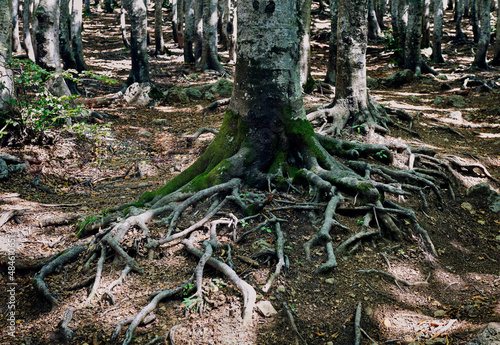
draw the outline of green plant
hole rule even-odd
[[[273,231],[268,227],[265,226],[260,229],[263,231],[268,231],[266,232],[270,233]]]
[[[383,159],[388,157],[386,153],[382,150],[380,151],[379,151],[375,153],[379,158]]]
[[[249,226],[248,222],[245,220],[243,219],[239,222],[241,223],[241,227],[244,228]]]
[[[189,292],[195,285],[196,284],[190,283],[189,283],[184,286],[185,292],[184,290],[183,294],[185,297]]]
[[[192,298],[184,298],[182,303],[186,305],[185,306],[187,309],[191,304],[196,303],[198,303],[202,301],[202,299],[200,298],[190,299]],[[196,310],[196,308],[193,308],[193,310]]]
[[[364,220],[357,219],[357,224],[359,225],[363,225],[364,224]]]

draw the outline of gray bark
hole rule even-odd
[[[409,14],[409,7],[408,0],[397,0],[397,4],[398,10],[397,9],[398,17],[398,43],[401,50],[402,60],[404,64],[405,58],[405,52],[406,38],[408,26]]]
[[[177,36],[177,41],[179,48],[183,49],[184,43],[184,33],[183,29],[184,19],[184,0],[177,0],[177,26],[176,30]]]
[[[147,14],[146,7],[143,0],[123,0],[123,5],[126,9],[130,19],[131,36],[130,40],[132,68],[127,82],[127,86],[135,82],[141,83],[150,82],[149,71],[149,63],[147,47]]]
[[[230,21],[231,1],[229,0],[221,0],[221,13],[220,17],[221,25],[221,30],[220,34],[223,47],[224,50],[229,50],[231,43],[230,36],[229,38],[228,26]]]
[[[217,10],[217,0],[204,0],[203,9],[203,30],[202,53],[200,61],[198,65],[202,70],[211,69],[222,73],[225,72],[218,59],[217,42],[217,25],[218,21]]]
[[[233,0],[234,8],[235,8],[232,25],[232,33],[230,34],[231,44],[229,51],[229,55],[231,59],[231,62],[236,63],[237,55],[236,51],[237,49],[237,34],[238,22],[237,9],[236,11],[237,5],[237,0]]]
[[[325,78],[325,82],[334,85],[335,83],[335,77],[337,61],[337,33],[338,11],[338,0],[331,0],[330,10],[331,18],[331,33],[329,41],[329,54],[327,72]]]
[[[424,0],[424,7],[422,19],[422,39],[421,46],[422,48],[426,48],[430,47],[430,0]]]
[[[310,39],[311,17],[311,10],[312,0],[299,0],[300,11],[299,24],[300,49],[299,64],[300,83],[306,93],[310,93],[314,87],[315,83],[310,73]]]
[[[82,0],[72,0],[71,23],[71,41],[73,53],[75,59],[77,71],[81,72],[88,69],[84,59],[83,52],[82,30],[83,22],[83,4]]]
[[[470,20],[472,27],[473,37],[473,41],[476,43],[480,42],[479,41],[479,26],[478,9],[478,5],[477,0],[471,0],[470,5]]]
[[[494,50],[494,57],[492,61],[491,60],[491,64],[495,66],[499,66],[500,64],[500,6],[497,6],[497,15],[496,32]]]
[[[12,37],[11,3],[9,0],[0,0],[0,111],[4,111],[10,107],[9,101],[14,97],[13,91],[14,89],[12,71],[7,66],[11,59]]]
[[[195,22],[194,45],[194,56],[197,61],[202,55],[203,39],[203,14],[204,0],[195,0]]]
[[[455,11],[456,19],[456,23],[455,28],[456,32],[455,39],[456,41],[461,42],[466,40],[466,38],[462,30],[462,23],[464,8],[464,0],[457,0]]]
[[[166,50],[165,46],[163,33],[162,29],[163,17],[162,12],[162,8],[163,0],[155,0],[155,51],[157,55],[161,55],[165,54]]]
[[[194,53],[193,49],[195,29],[195,0],[185,0],[185,15],[184,38],[184,63],[194,63],[195,61]]]
[[[488,69],[488,65],[486,60],[488,47],[490,40],[490,0],[478,0],[478,7],[480,18],[480,31],[479,40],[476,53],[474,62],[474,66],[481,69]]]
[[[126,10],[124,6],[124,0],[122,0],[121,4],[120,15],[120,29],[123,43],[126,48],[130,48],[130,43],[127,37],[126,26]]]
[[[40,0],[40,1],[35,11],[34,19],[35,45],[36,63],[41,67],[49,71],[61,71],[59,47],[59,25],[60,9],[58,0]]]
[[[444,59],[442,55],[442,48],[443,26],[443,0],[434,0],[434,21],[433,42],[433,46],[432,61],[436,63],[445,63]]]
[[[70,32],[71,18],[69,10],[69,0],[60,0],[60,7],[59,30],[59,44],[60,56],[62,60],[64,70],[72,69],[76,69],[76,63],[70,41]]]
[[[383,29],[385,28],[384,21],[384,16],[386,12],[386,0],[374,0],[375,10],[377,18],[377,22],[378,22],[380,28]]]
[[[417,76],[423,73],[427,73],[438,74],[430,68],[425,62],[422,57],[421,52],[422,26],[423,4],[423,0],[418,0],[416,1],[410,1],[409,10],[408,22],[405,39],[404,56],[404,68],[414,71]]]
[[[33,8],[33,0],[24,0],[23,13],[23,37],[24,47],[29,58],[33,61],[35,61],[35,54],[33,44],[32,32],[30,27],[32,10]]]
[[[20,38],[19,33],[19,22],[18,18],[19,6],[19,0],[12,0],[12,51],[15,52],[20,52],[21,50]]]
[[[177,33],[178,25],[178,0],[172,0],[172,27],[173,39],[175,43],[178,43],[178,31]]]
[[[374,0],[368,0],[368,38],[372,40],[377,40],[381,39],[382,33],[377,18],[374,5]]]

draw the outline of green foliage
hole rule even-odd
[[[83,231],[87,225],[88,224],[93,222],[99,219],[101,217],[97,215],[90,215],[83,221],[76,226],[77,231],[76,236],[80,238],[82,236],[83,232]]]
[[[267,231],[265,232],[271,233],[272,232],[271,228],[265,226],[260,229],[263,231]]]
[[[241,223],[242,228],[248,227],[249,225],[247,221],[243,219],[242,219],[240,223]]]
[[[380,151],[379,151],[375,153],[380,159],[384,159],[388,157],[386,153],[382,150]]]
[[[196,284],[190,283],[189,283],[184,286],[185,292],[184,290],[183,294],[185,297],[189,292],[195,285]]]
[[[0,139],[7,131],[7,127],[17,127],[17,132],[35,135],[49,129],[67,124],[67,129],[71,129],[79,134],[88,133],[95,133],[102,127],[95,125],[91,126],[83,123],[71,125],[68,119],[83,115],[85,111],[80,105],[75,104],[74,99],[78,96],[67,96],[57,97],[51,94],[47,88],[46,81],[57,76],[54,72],[45,70],[29,59],[24,60],[13,59],[8,66],[13,71],[13,79],[16,89],[16,99],[11,100],[11,108],[16,110],[5,114],[0,114],[0,123],[3,127],[0,131]],[[88,77],[109,84],[117,83],[117,81],[106,76],[97,75],[91,72],[85,72],[79,75],[73,70],[63,72],[62,77],[78,83],[80,77]]]
[[[359,225],[363,225],[364,223],[364,221],[359,219],[357,219],[357,224]]]

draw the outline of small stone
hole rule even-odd
[[[138,135],[141,137],[145,137],[147,138],[152,136],[154,135],[150,132],[146,130],[143,130],[139,131]]]
[[[373,309],[370,307],[366,307],[365,309],[365,313],[367,316],[371,316],[373,312]]]
[[[285,286],[281,285],[277,287],[277,291],[282,293],[286,292],[286,290]]]
[[[353,292],[349,292],[348,294],[351,298],[355,298],[356,296]]]
[[[473,206],[468,202],[463,202],[461,205],[461,206],[464,210],[468,210],[469,212],[473,210]]]
[[[454,121],[461,123],[463,122],[463,117],[461,112],[459,111],[454,111],[449,114],[449,118]]]
[[[325,282],[328,284],[334,284],[335,282],[334,278],[327,278],[329,279],[325,279]]]
[[[452,95],[448,97],[447,98],[447,102],[454,106],[455,107],[461,108],[465,106],[465,100],[462,96],[456,95]]]
[[[256,304],[256,305],[259,310],[265,317],[269,317],[276,314],[278,313],[269,301],[261,301]]]
[[[90,209],[86,206],[82,206],[81,209],[83,211],[87,211]]]
[[[443,101],[442,97],[436,97],[435,102],[434,100],[434,105],[438,105],[442,103],[443,103]]]
[[[446,315],[446,312],[443,310],[436,310],[434,313],[434,317],[442,317]]]

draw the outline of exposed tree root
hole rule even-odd
[[[357,345],[359,345],[361,340],[361,325],[360,327],[361,318],[362,304],[363,303],[359,302],[356,309],[355,318],[355,322],[354,326],[355,330],[355,340],[354,344]]]
[[[58,327],[57,334],[63,344],[67,344],[72,338],[74,334],[72,330],[68,328],[68,325],[72,319],[74,310],[73,308],[68,308],[64,314],[63,319],[59,322]]]
[[[394,275],[388,272],[374,269],[370,269],[368,270],[358,270],[359,273],[366,274],[378,274],[389,278],[395,281],[396,282],[401,283],[407,286],[427,285],[429,283],[425,281],[423,282],[417,282],[413,283],[401,278],[397,277]]]
[[[67,250],[62,253],[56,258],[48,263],[34,276],[33,283],[35,287],[45,298],[51,305],[53,310],[57,305],[57,298],[54,294],[50,292],[44,280],[47,275],[54,273],[59,273],[63,266],[67,263],[77,258],[80,254],[85,248],[85,246],[76,246]]]

